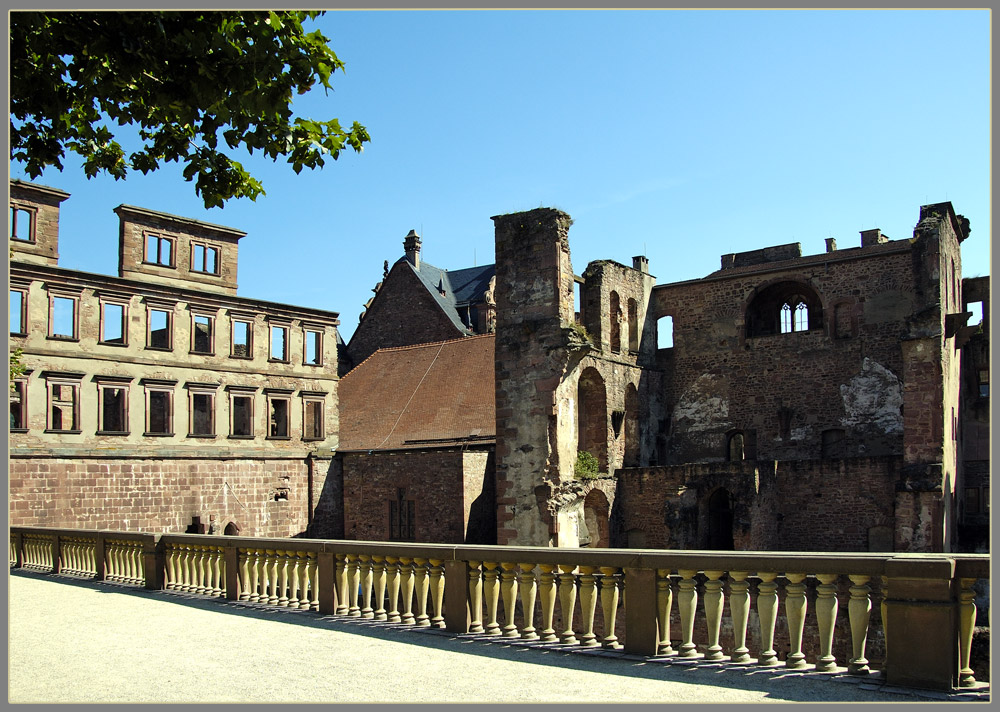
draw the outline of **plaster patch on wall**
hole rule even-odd
[[[691,431],[715,430],[728,423],[728,401],[725,396],[723,380],[710,374],[702,374],[682,395],[673,411],[673,419],[675,427]]]
[[[854,376],[849,383],[840,385],[840,390],[846,415],[840,420],[843,426],[873,426],[887,433],[901,433],[903,429],[903,421],[901,411],[903,401],[901,384],[897,376],[877,362],[866,357],[863,361],[861,372]]]
[[[811,429],[807,427],[792,428],[789,434],[789,440],[794,441],[801,441],[809,439]]]

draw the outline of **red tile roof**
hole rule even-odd
[[[379,450],[450,445],[460,441],[493,442],[495,437],[494,336],[490,334],[441,342],[378,350],[339,381],[340,450]]]

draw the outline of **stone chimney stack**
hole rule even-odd
[[[882,234],[880,229],[876,228],[869,230],[861,231],[861,246],[864,247],[885,243],[889,241],[889,237]]]
[[[649,262],[648,257],[643,255],[639,256],[633,256],[633,268],[647,275],[649,271]]]
[[[825,239],[826,245],[826,251],[829,253],[837,250],[837,246],[835,238],[830,237]]]
[[[412,228],[404,239],[404,247],[406,259],[415,269],[419,270],[420,264],[421,238]]]

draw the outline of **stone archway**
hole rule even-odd
[[[610,546],[610,505],[606,494],[599,489],[593,489],[586,497],[584,501],[584,522],[589,534],[589,542],[587,546],[591,548],[606,548]]]

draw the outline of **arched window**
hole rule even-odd
[[[753,337],[816,330],[822,328],[822,306],[818,294],[807,284],[791,281],[774,283],[762,289],[750,300],[745,319],[747,337]]]
[[[620,306],[620,299],[617,292],[611,291],[609,300],[610,306],[609,312],[610,326],[610,348],[612,353],[619,353],[621,349],[621,320],[622,314]]]
[[[727,460],[733,462],[743,461],[745,458],[745,440],[743,432],[735,432],[729,435],[727,446]]]
[[[629,338],[629,349],[634,352],[639,350],[639,330],[638,307],[636,300],[630,298],[627,302],[627,311]]]

